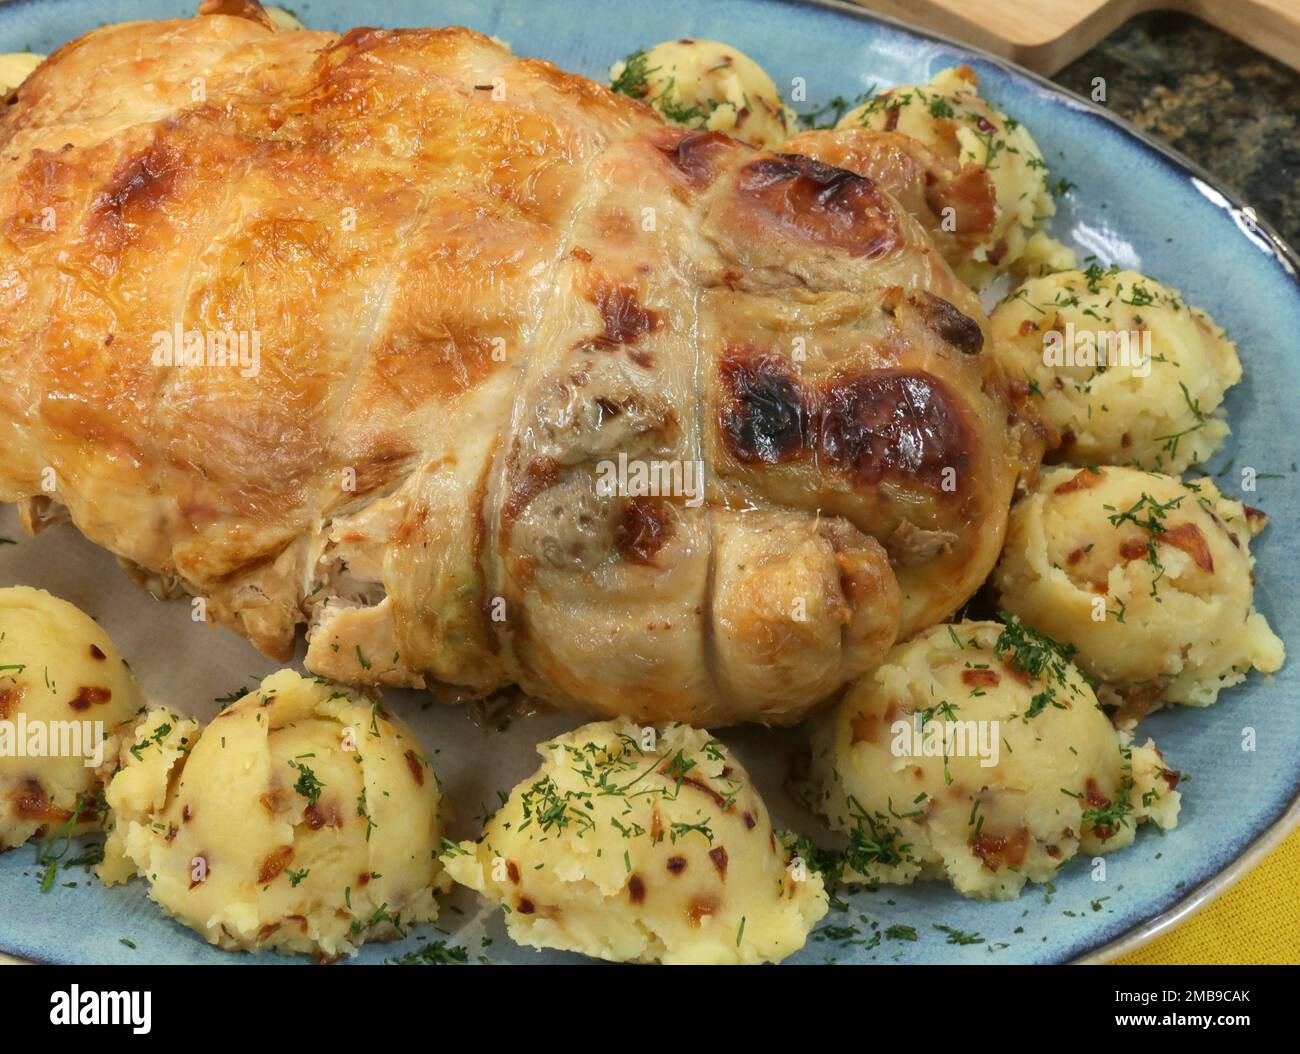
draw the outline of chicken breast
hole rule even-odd
[[[309,627],[308,669],[346,683],[420,686],[450,697],[480,696],[514,683],[547,702],[591,714],[718,725],[745,720],[789,724],[880,661],[892,642],[948,615],[980,584],[997,558],[1014,482],[1039,442],[985,342],[986,319],[913,218],[869,179],[793,154],[761,153],[717,133],[668,128],[647,107],[464,29],[276,33],[252,0],[208,0],[194,19],[105,26],[60,49],[14,93],[0,123],[0,499],[21,503],[34,527],[62,506],[81,532],[151,579],[178,583],[269,656],[288,658],[298,626]]]

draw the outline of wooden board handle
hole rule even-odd
[[[1196,16],[1293,68],[1300,69],[1300,0],[977,0],[856,0],[859,4],[909,23],[919,25],[998,54],[1045,75],[1053,75],[1136,15],[1155,10],[1176,10]]]
[[[1300,0],[1182,0],[1181,8],[1293,68],[1300,70]],[[1152,1],[1151,7],[1160,6]]]

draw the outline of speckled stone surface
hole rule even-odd
[[[1154,13],[1136,17],[1055,76],[1056,82],[1091,98],[1094,78],[1105,78],[1107,105],[1149,133],[1180,150],[1232,188],[1293,246],[1300,246],[1300,197],[1295,190],[1300,179],[1300,74],[1197,19],[1173,13]]]

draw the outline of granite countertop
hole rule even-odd
[[[1088,97],[1095,77],[1105,77],[1108,107],[1150,134],[1180,150],[1230,187],[1294,247],[1300,247],[1300,197],[1294,190],[1300,179],[1300,74],[1192,16],[1159,12],[1136,16],[1053,78],[1062,85]]]

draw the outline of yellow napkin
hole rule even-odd
[[[1299,828],[1229,891],[1187,921],[1138,950],[1114,961],[1122,965],[1218,964],[1300,964],[1300,832]]]

